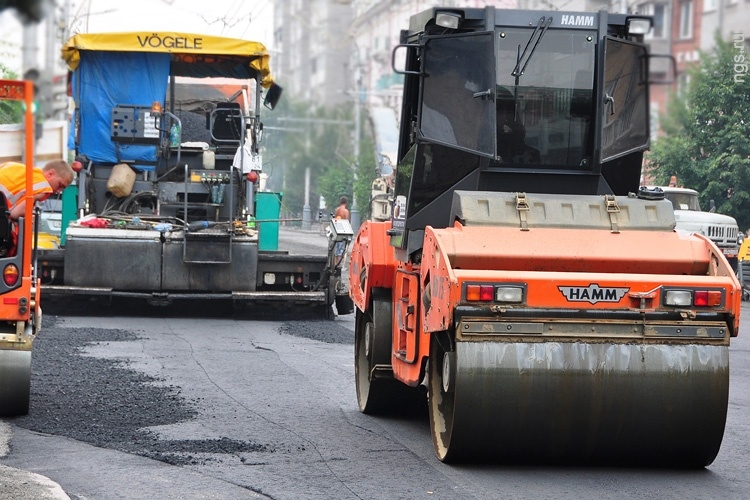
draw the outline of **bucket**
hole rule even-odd
[[[121,198],[130,195],[135,181],[136,175],[135,171],[126,164],[122,163],[114,166],[107,182],[107,189],[116,197]]]

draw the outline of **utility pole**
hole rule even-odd
[[[301,226],[303,230],[310,230],[312,226],[312,222],[311,211],[309,203],[310,175],[310,168],[309,166],[305,168],[305,184],[304,201],[302,219],[302,224]],[[309,156],[310,144],[310,123],[308,122],[306,129],[305,148],[306,156]],[[308,121],[309,119],[309,106],[307,111]]]
[[[305,180],[304,201],[302,221],[302,230],[310,230],[312,226],[311,210],[309,202],[310,180],[310,167],[306,167],[305,172]]]
[[[357,204],[356,189],[358,177],[360,146],[360,112],[361,105],[360,76],[359,53],[357,49],[357,60],[355,70],[355,115],[354,119],[355,123],[354,132],[354,163],[353,180],[352,203],[350,214],[350,218],[351,226],[356,234],[361,224],[359,210]]]
[[[312,229],[312,213],[309,203],[310,175],[310,170],[307,166],[305,177],[305,195],[303,210],[302,225],[302,229]],[[360,119],[360,103],[358,97],[355,106],[355,116],[354,161],[353,168],[354,181],[356,184],[359,151]],[[309,126],[316,124],[351,125],[351,121],[331,119],[303,118],[280,118],[278,122],[305,123]],[[359,226],[359,212],[356,206],[356,196],[353,192],[352,199],[352,207],[350,211],[350,217],[352,226],[356,231]],[[306,129],[308,135],[306,139],[306,147],[309,152],[309,129]],[[300,131],[293,129],[283,129],[289,131]]]

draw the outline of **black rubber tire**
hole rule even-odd
[[[379,293],[373,298],[371,310],[367,313],[357,310],[355,320],[355,375],[358,403],[360,411],[367,414],[373,414],[386,413],[392,406],[392,391],[397,388],[397,382],[392,379],[373,377],[373,370],[376,365],[387,366],[391,365],[391,329],[392,323],[390,297],[383,293]]]
[[[0,355],[0,416],[20,416],[29,414],[30,400],[31,356],[31,351],[1,350]]]

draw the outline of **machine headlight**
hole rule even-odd
[[[665,296],[664,303],[669,306],[680,307],[688,307],[692,305],[692,291],[686,290],[667,290]]]
[[[628,35],[644,35],[649,33],[651,29],[651,18],[638,18],[632,17],[627,19],[627,29]]]
[[[519,287],[508,287],[502,286],[496,288],[495,293],[495,299],[497,302],[514,303],[518,303],[522,302],[523,298],[523,289]]]
[[[439,26],[451,29],[457,29],[463,16],[453,12],[441,12],[437,14],[435,20],[435,24]]]
[[[263,278],[263,280],[264,284],[269,285],[274,285],[276,282],[276,275],[273,273],[264,273]]]

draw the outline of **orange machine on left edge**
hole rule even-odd
[[[29,413],[32,345],[41,326],[40,291],[32,261],[32,241],[34,230],[32,219],[34,201],[31,187],[34,162],[34,96],[33,83],[26,81],[0,80],[0,101],[21,101],[23,105],[23,122],[25,130],[25,162],[27,166],[26,187],[26,212],[16,221],[11,221],[3,193],[2,215],[0,213],[0,268],[2,275],[0,282],[0,416],[10,416],[23,415]],[[15,248],[11,233],[15,228],[18,236]]]

